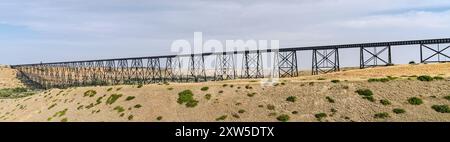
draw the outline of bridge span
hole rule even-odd
[[[443,38],[439,39],[432,39],[382,42],[353,44],[300,47],[283,48],[275,50],[273,49],[219,52],[214,52],[193,54],[171,55],[125,58],[60,62],[30,64],[12,65],[13,68],[18,70],[18,76],[28,83],[40,88],[62,88],[76,86],[105,85],[132,84],[142,84],[168,82],[189,82],[212,81],[235,79],[241,78],[246,79],[268,77],[264,75],[263,59],[263,55],[274,57],[273,75],[280,78],[289,77],[295,77],[299,75],[297,63],[298,63],[297,52],[306,51],[312,51],[312,60],[311,67],[313,75],[338,71],[340,70],[339,54],[339,49],[354,48],[359,48],[360,68],[365,68],[379,66],[388,66],[393,64],[391,59],[392,55],[391,48],[409,45],[417,45],[420,55],[418,55],[421,63],[434,62],[450,62],[450,56],[448,50],[450,47],[450,38]],[[205,60],[214,60],[214,67],[210,70],[205,65]],[[426,55],[423,51],[431,52],[431,55]],[[183,68],[183,63],[187,63],[187,68]],[[436,56],[440,57],[436,60],[433,60]]]

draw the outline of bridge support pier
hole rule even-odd
[[[205,81],[207,80],[206,75],[204,63],[204,56],[202,55],[197,55],[192,54],[190,57],[189,63],[188,74],[186,79],[188,82],[191,81],[199,82],[200,81]]]
[[[436,48],[434,48],[430,45],[422,44],[420,44],[420,61],[421,63],[432,62],[450,62],[450,50],[447,54],[443,51],[448,51],[446,50],[450,48],[450,45],[446,45],[441,47],[441,44],[435,44],[436,46]],[[423,49],[427,49],[432,52],[432,55],[424,57]],[[438,59],[434,59],[433,61],[433,57],[435,57]],[[445,48],[442,48],[443,47]]]
[[[162,75],[160,62],[160,58],[149,58],[147,64],[147,71],[148,83],[154,83],[161,82],[162,80]]]
[[[181,61],[179,57],[170,57],[166,59],[166,66],[164,71],[165,81],[171,81],[176,82],[174,81],[181,82],[183,78],[182,76],[181,65]]]
[[[243,58],[241,78],[247,78],[245,79],[254,78],[262,78],[264,77],[263,72],[263,68],[261,52],[259,51],[254,52],[256,53],[250,53],[249,51],[245,51],[243,55]]]
[[[385,66],[390,65],[392,64],[391,55],[391,46],[385,46],[387,47],[360,47],[360,69],[366,68],[368,67]],[[382,53],[386,53],[387,55],[387,59],[383,59],[382,54]],[[367,52],[369,58],[366,59],[365,56]],[[380,48],[382,49],[380,50],[379,48]],[[381,64],[378,63],[381,62]]]
[[[280,78],[289,77],[297,77],[298,75],[297,56],[296,51],[284,51],[278,53],[278,73]]]
[[[216,64],[214,76],[214,80],[222,80],[235,79],[236,77],[235,65],[234,56],[233,54],[227,54],[224,52],[221,54],[216,56]]]
[[[313,49],[312,62],[312,73],[313,75],[317,75],[323,73],[327,73],[331,72],[338,71],[340,70],[339,59],[339,55],[338,48],[333,48],[335,49]]]

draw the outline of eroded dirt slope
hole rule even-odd
[[[64,89],[54,89],[28,97],[16,99],[0,99],[0,121],[122,121],[236,121],[280,121],[276,118],[282,115],[289,115],[289,121],[305,121],[309,122],[320,121],[342,121],[346,122],[355,121],[450,121],[450,114],[437,112],[430,107],[434,105],[449,105],[450,101],[443,98],[450,95],[450,64],[407,65],[348,71],[324,75],[282,79],[278,84],[271,86],[262,85],[258,80],[245,80],[179,84],[175,83],[146,85],[142,86],[131,85],[96,87],[83,87]],[[199,103],[194,107],[190,108],[178,103],[179,93],[185,90],[192,90],[194,99]],[[358,95],[355,91],[361,89],[370,89],[373,93],[374,103]],[[413,75],[426,75],[443,77],[445,79],[426,82],[417,80]],[[392,76],[397,78],[384,82],[368,82],[367,78]],[[423,103],[419,105],[411,105],[407,100],[413,96],[421,99]],[[389,116],[384,118],[375,118],[376,114],[385,112]],[[392,113],[395,108],[406,110],[403,114]],[[388,100],[390,105],[383,105],[379,100]],[[316,116],[324,112],[327,116],[320,119]],[[340,79],[339,83],[331,83],[332,79]],[[287,101],[289,97],[296,101]]]

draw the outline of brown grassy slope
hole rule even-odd
[[[4,67],[0,67],[0,89],[5,88],[10,88],[19,87],[23,86],[23,85],[20,81],[16,79],[16,70],[9,68]]]
[[[450,81],[446,80],[427,82],[423,82],[405,77],[384,83],[380,82],[368,83],[366,77],[379,73],[384,73],[378,77],[393,76],[430,74],[434,75],[449,76],[450,72],[450,64],[430,64],[428,65],[408,65],[343,72],[310,77],[303,77],[281,80],[283,83],[276,86],[261,86],[259,82],[245,80],[199,83],[160,85],[146,85],[141,88],[133,86],[93,87],[72,88],[63,90],[55,89],[29,97],[17,99],[6,99],[0,100],[0,121],[59,121],[63,120],[74,121],[160,121],[156,118],[161,116],[163,121],[213,121],[222,116],[227,115],[225,121],[279,121],[275,118],[282,114],[288,114],[291,121],[318,121],[314,115],[318,113],[325,113],[329,116],[321,120],[324,121],[450,121],[450,114],[439,113],[430,108],[434,104],[450,104],[450,101],[443,99],[444,96],[450,95]],[[200,102],[193,109],[177,103],[178,93],[186,89],[193,90],[194,98]],[[374,93],[374,97],[377,101],[373,102],[363,99],[354,92],[358,89],[371,89]],[[419,97],[425,102],[421,105],[414,106],[407,103],[408,97]],[[110,105],[106,104],[107,99],[113,94],[124,94],[116,102]],[[374,115],[381,112],[388,112],[391,117],[383,119],[375,119]],[[344,78],[350,80],[332,84],[329,79],[334,77]],[[394,114],[391,110],[395,108],[401,108],[406,110],[406,114]],[[391,105],[385,106],[379,103],[380,98],[390,100]],[[92,97],[83,95],[87,90],[96,90],[96,94]],[[285,101],[288,96],[294,96],[298,99],[294,102]],[[336,103],[331,103],[326,100],[327,95],[334,99]],[[204,92],[199,89],[207,85],[210,89]],[[133,100],[126,101],[127,96],[136,96]],[[211,93],[211,99],[207,100],[204,96]],[[319,77],[328,79],[318,81],[314,77]],[[274,105],[274,110],[268,109],[268,105]],[[116,107],[125,109],[119,113]],[[134,108],[138,104],[143,107]],[[331,109],[338,110],[334,114]],[[299,114],[291,114],[296,110]],[[256,92],[255,96],[248,95]],[[246,110],[240,114],[239,110]],[[108,91],[109,87],[114,89]],[[224,88],[223,84],[228,84]]]

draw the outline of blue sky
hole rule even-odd
[[[225,1],[185,0],[158,1],[154,0],[1,0],[0,4],[0,64],[13,64],[60,61],[158,55],[163,54],[174,54],[169,52],[172,41],[179,39],[193,39],[193,32],[203,32],[204,38],[221,40],[236,39],[273,39],[280,40],[281,47],[370,42],[390,40],[402,40],[450,37],[450,0],[287,0],[283,1],[255,0],[229,0]],[[412,50],[398,50],[403,48],[394,49],[394,62],[405,63],[411,60],[417,60],[417,54],[418,48],[406,47]],[[358,57],[348,58],[357,51],[341,51],[343,65],[358,65]],[[300,61],[304,67],[308,67],[310,63],[310,53],[299,53],[307,61]]]

